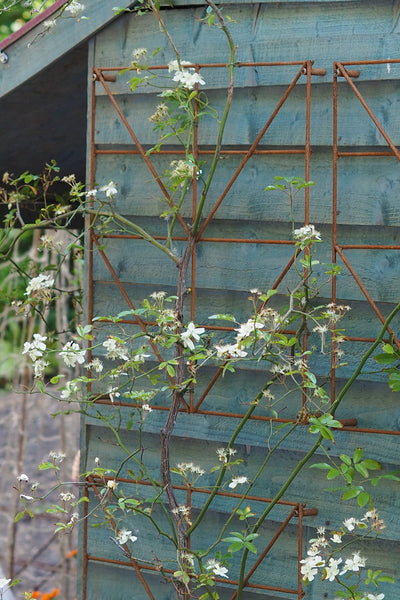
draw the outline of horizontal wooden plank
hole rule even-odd
[[[397,31],[398,24],[394,18],[390,2],[376,3],[369,0],[365,2],[345,3],[346,16],[343,20],[343,9],[341,3],[297,3],[296,10],[284,3],[272,5],[263,5],[259,3],[233,5],[226,12],[233,20],[230,27],[234,41],[238,47],[237,60],[241,61],[318,59],[318,66],[330,69],[334,60],[365,60],[372,52],[375,58],[387,58],[396,56],[396,36],[390,35]],[[133,46],[125,41],[134,39],[138,46],[146,47],[151,51],[162,45],[162,49],[156,57],[158,64],[168,63],[172,56],[172,50],[166,41],[160,41],[157,21],[150,14],[140,19],[129,17],[119,20],[100,34],[96,50],[95,65],[103,67],[131,64]],[[185,55],[183,59],[196,61],[200,55],[203,62],[228,60],[228,48],[225,38],[217,28],[210,28],[200,21],[204,14],[204,8],[184,10],[169,10],[164,13],[165,22],[178,48],[184,48]],[[382,38],[372,51],[370,44],[370,35]],[[301,51],[298,43],[301,38]]]
[[[271,88],[264,87],[236,89],[223,138],[224,145],[239,146],[251,146],[262,130],[285,93],[285,87],[278,86]],[[339,117],[338,136],[340,147],[369,146],[387,149],[387,143],[347,83],[341,85],[339,92]],[[305,88],[296,86],[259,142],[262,147],[305,147],[306,98]],[[378,121],[394,144],[400,144],[400,122],[397,109],[397,82],[376,82],[360,82],[356,85]],[[159,101],[156,97],[153,104],[145,94],[120,95],[117,100],[121,110],[139,141],[146,149],[155,145],[159,136],[149,125],[148,119],[154,112]],[[325,84],[312,88],[311,123],[311,144],[317,146],[332,146],[332,85]],[[99,96],[96,105],[96,144],[121,146],[132,143],[132,139],[108,97]],[[207,115],[199,122],[198,145],[213,146],[216,142],[218,129],[213,118]],[[207,95],[210,106],[222,115],[226,97],[226,91],[209,90]],[[178,145],[180,144],[172,137],[168,143]]]
[[[293,246],[284,244],[234,243],[208,241],[197,245],[196,280],[191,283],[197,287],[211,289],[228,289],[246,292],[255,287],[266,289],[271,288],[293,256]],[[141,240],[109,239],[105,253],[120,281],[141,284],[148,283],[150,277],[155,287],[171,286],[175,285],[176,277],[175,263],[157,248]],[[396,302],[400,294],[399,288],[400,250],[347,250],[345,253],[360,279],[373,299],[382,302]],[[338,279],[339,290],[337,295],[343,300],[364,300],[365,296],[360,288],[354,284],[354,279],[350,271],[345,266]],[[96,280],[113,281],[112,275],[101,257],[95,252],[94,259],[94,276]],[[294,268],[290,268],[280,287],[292,289],[298,282],[298,276]],[[318,257],[323,262],[330,262],[330,248],[328,243],[320,245]],[[316,265],[314,273],[324,281],[323,268]],[[183,242],[174,242],[179,253]],[[120,254],[124,247],[124,255]]]
[[[400,177],[397,159],[389,156],[381,157],[341,157],[338,162],[337,219],[338,224],[366,225],[374,228],[361,230],[366,242],[374,233],[376,226],[397,227],[400,223],[400,210],[398,199],[400,188]],[[257,220],[286,221],[290,215],[290,204],[285,195],[278,191],[266,192],[265,187],[273,182],[275,175],[290,177],[296,176],[305,177],[304,154],[252,155],[234,182],[215,215],[215,219],[236,219],[242,222]],[[100,154],[97,158],[96,176],[99,186],[112,180],[117,183],[118,192],[113,202],[115,209],[125,215],[159,217],[168,207],[162,191],[141,156]],[[312,224],[330,223],[332,219],[332,149],[315,147],[312,154],[309,179],[316,183],[309,190],[310,198],[309,219]],[[205,204],[205,216],[212,209],[234,176],[244,157],[223,153]],[[170,163],[182,156],[154,154],[148,158],[159,177],[171,167]],[[300,222],[304,217],[304,193],[297,194],[292,208],[295,221]],[[192,210],[192,190],[190,190],[180,212],[186,219],[190,218]],[[387,229],[380,229],[382,242],[387,237],[387,243],[396,244],[397,235]],[[199,158],[203,178],[207,176],[210,156],[202,154]],[[339,241],[351,243],[348,229],[339,230]],[[158,224],[153,218],[147,224],[153,230]],[[202,189],[202,182],[198,181],[198,195]]]
[[[307,525],[317,527],[329,521],[333,529],[339,527],[343,519],[352,514],[361,517],[366,511],[356,506],[355,502],[343,502],[338,513],[338,500],[341,494],[328,489],[345,484],[339,479],[327,481],[325,471],[309,468],[312,464],[326,461],[326,457],[318,452],[291,485],[283,500],[291,502],[305,502],[308,508],[318,508],[318,515],[308,518]],[[179,415],[177,429],[172,448],[171,467],[183,462],[192,462],[205,470],[205,474],[198,480],[194,488],[209,489],[216,481],[216,474],[209,471],[218,463],[216,450],[225,444],[227,440],[208,438],[197,435],[196,418],[192,416],[186,423],[188,427],[184,436],[182,427],[183,415]],[[305,428],[301,428],[285,441],[281,448],[272,455],[264,472],[253,484],[250,494],[255,497],[268,499],[278,493],[284,483],[315,438],[307,432]],[[258,445],[245,444],[245,437],[234,446],[237,451],[235,458],[241,461],[226,478],[223,485],[223,491],[230,492],[228,485],[232,477],[245,474],[251,482],[266,456],[267,436],[272,434],[263,424],[259,424],[258,429],[263,439]],[[384,480],[375,488],[368,487],[381,516],[388,525],[382,535],[382,539],[397,539],[400,526],[396,517],[395,507],[399,505],[397,494],[398,482]],[[117,469],[125,456],[116,446],[113,434],[105,428],[92,425],[90,429],[91,436],[88,452],[88,469],[94,464],[94,457],[99,456],[103,467]],[[392,462],[383,462],[384,469],[381,473],[387,473],[397,466],[395,454],[399,447],[398,436],[373,435],[368,438],[364,435],[360,447],[364,449],[364,457],[380,459],[382,455],[392,455]],[[159,481],[159,454],[160,436],[156,431],[153,435],[143,433],[144,463],[155,479]],[[329,448],[334,459],[340,453],[352,454],[361,434],[336,432],[336,445]],[[231,513],[240,499],[227,496],[219,496],[212,503],[211,512]],[[146,498],[152,497],[153,491],[147,486],[121,482],[120,486],[126,495]],[[268,515],[271,521],[281,521],[288,507],[278,506]],[[192,498],[193,507],[200,509],[206,500],[207,494],[194,491]],[[133,451],[138,443],[136,435],[132,432],[123,434],[122,440]],[[128,469],[138,472],[135,463],[131,461],[123,466],[120,476],[129,479]],[[258,515],[264,510],[265,502],[254,500],[249,501]],[[269,442],[274,445],[282,434],[275,433]],[[174,473],[173,482],[177,485],[182,485],[182,479]],[[186,502],[183,492],[178,491],[179,502]],[[148,417],[147,421],[158,417],[154,411]],[[245,489],[241,486],[234,491],[240,494]],[[229,427],[231,422],[224,418]]]

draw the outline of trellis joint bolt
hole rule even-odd
[[[117,76],[113,75],[102,74],[102,79],[105,81],[112,82],[116,82],[116,77]],[[92,77],[92,81],[100,81],[100,79],[97,73],[93,73]]]
[[[326,69],[320,68],[311,68],[311,70],[310,74],[316,76],[325,76],[326,74]],[[304,67],[302,70],[302,74],[305,75],[307,74],[307,67]]]
[[[5,64],[7,63],[9,59],[7,54],[0,49],[0,63]]]
[[[351,78],[358,78],[360,74],[360,71],[356,70],[349,70],[345,69],[347,75]],[[340,77],[344,77],[344,76],[340,69],[338,67],[336,70],[336,75]]]

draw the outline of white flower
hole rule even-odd
[[[216,452],[219,460],[222,462],[226,463],[227,462],[229,457],[233,456],[237,452],[235,449],[231,448],[217,448]]]
[[[358,523],[358,519],[357,521],[354,517],[351,517],[343,521],[343,524],[345,528],[349,531],[353,531]]]
[[[316,230],[314,225],[307,225],[298,229],[294,229],[293,236],[296,241],[303,242],[321,241],[321,236],[320,232]]]
[[[107,482],[107,486],[108,488],[113,490],[116,489],[116,488],[118,484],[115,480],[108,480]]]
[[[44,26],[49,30],[54,29],[56,26],[56,20],[54,19],[44,20]]]
[[[317,528],[317,533],[322,536],[324,535],[326,530],[325,526],[322,526]]]
[[[21,482],[27,483],[29,482],[29,478],[26,474],[22,473],[16,479]]]
[[[339,544],[342,543],[342,535],[338,533],[333,533],[332,537],[330,538],[332,542]]]
[[[346,559],[343,570],[341,571],[341,575],[347,572],[348,571],[359,571],[360,567],[364,567],[365,565],[365,559],[361,558],[359,554],[358,553],[354,553],[352,557],[347,559]]]
[[[132,54],[136,59],[140,59],[139,58],[146,55],[148,51],[147,50],[146,48],[142,47],[141,47],[133,50]]]
[[[168,70],[170,73],[179,69],[178,61],[176,60],[171,60],[168,64]],[[182,60],[180,61],[181,67],[189,66],[191,64],[193,64],[189,61]]]
[[[120,397],[120,393],[118,391],[118,387],[112,387],[110,386],[107,391],[107,392],[112,403],[114,403],[115,398],[116,398]]]
[[[107,352],[106,356],[110,359],[119,359],[127,361],[129,358],[126,347],[122,344],[118,342],[115,338],[110,337],[101,344],[106,348]]]
[[[117,194],[117,190],[116,186],[113,181],[110,181],[109,183],[101,187],[100,186],[100,191],[104,192],[107,197],[110,198]]]
[[[98,189],[92,189],[86,192],[86,196],[89,200],[92,196],[94,198],[97,194]]]
[[[205,329],[203,328],[197,328],[193,322],[190,322],[187,327],[187,330],[181,334],[181,340],[184,346],[191,350],[195,350],[195,346],[192,340],[196,341],[200,341],[200,334],[204,333]]]
[[[229,484],[229,488],[234,489],[239,485],[243,484],[248,482],[248,478],[245,476],[237,476],[239,477],[234,477],[230,483]]]
[[[142,406],[142,410],[149,413],[152,412],[152,409],[149,404],[143,404]]]
[[[207,563],[206,567],[208,570],[212,570],[213,573],[218,576],[227,578],[228,569],[227,568],[222,566],[219,562],[214,559],[210,559]]]
[[[383,593],[377,594],[368,593],[365,597],[366,600],[383,600],[385,596],[384,595]]]
[[[64,345],[63,350],[59,354],[63,359],[65,364],[69,367],[73,367],[77,364],[84,364],[86,351],[81,349],[77,343],[71,341]]]
[[[2,593],[7,586],[8,586],[12,579],[0,578],[0,590]]]
[[[71,396],[77,393],[79,389],[77,383],[73,381],[67,381],[65,385],[61,392],[60,397],[61,399],[65,400],[69,400]]]
[[[325,562],[319,554],[314,556],[308,556],[304,559],[299,562],[302,564],[301,569],[301,574],[303,575],[303,579],[311,582],[314,578],[318,571],[318,567],[322,567],[325,566]]]
[[[35,361],[33,366],[34,370],[34,375],[37,379],[42,377],[44,373],[46,368],[50,363],[46,361],[39,358]]]
[[[339,570],[338,565],[342,562],[341,558],[337,559],[337,560],[331,557],[329,560],[329,564],[325,567],[326,578],[330,581],[334,581],[335,577],[339,574]]]
[[[85,5],[81,3],[76,0],[72,0],[70,4],[66,6],[65,11],[66,11],[70,12],[73,17],[76,17],[80,15],[83,11],[85,7]]]
[[[66,456],[66,454],[62,452],[52,451],[49,453],[49,457],[55,462],[57,462],[62,463]]]
[[[25,295],[29,296],[32,292],[50,288],[54,285],[54,280],[51,276],[41,272],[38,276],[31,279],[25,291]]]
[[[133,535],[131,531],[124,528],[119,531],[117,536],[116,538],[118,542],[122,545],[127,543],[128,541],[135,542],[137,539],[137,537]]]
[[[247,352],[239,348],[238,344],[228,344],[224,345],[216,345],[215,347],[217,354],[217,358],[221,359],[238,358],[242,358],[247,356]]]
[[[28,354],[33,362],[42,357],[43,353],[46,349],[46,344],[44,343],[48,338],[39,334],[33,334],[33,342],[24,342],[24,348],[21,354]]]
[[[102,361],[98,358],[94,358],[91,362],[85,365],[86,368],[88,369],[92,369],[97,373],[98,373],[102,372],[104,367]]]
[[[238,341],[249,337],[254,335],[258,329],[262,329],[264,325],[261,323],[253,319],[249,319],[245,324],[241,324],[239,328],[235,329],[238,333],[236,337]]]
[[[76,498],[74,494],[70,492],[64,492],[60,493],[60,499],[64,502],[72,502]]]
[[[193,70],[186,69],[184,70],[177,70],[173,78],[173,81],[181,83],[183,87],[187,88],[189,90],[193,89],[196,84],[205,85],[205,82],[199,73],[193,72]]]

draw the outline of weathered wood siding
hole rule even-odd
[[[324,234],[319,259],[331,262],[332,204],[332,68],[334,61],[399,58],[400,2],[367,0],[300,2],[224,2],[224,12],[232,18],[231,32],[238,46],[237,61],[314,61],[314,67],[326,69],[326,76],[311,79],[311,147],[310,177],[316,184],[310,191],[310,221]],[[263,191],[276,175],[304,175],[304,155],[260,154],[252,157],[219,208],[204,235],[210,240],[199,243],[196,264],[196,303],[193,318],[197,324],[207,324],[207,315],[223,311],[233,312],[239,320],[247,318],[248,290],[256,286],[265,289],[273,285],[292,255],[292,246],[263,244],[259,240],[290,240],[289,208],[280,193]],[[342,157],[338,163],[338,239],[341,244],[389,246],[393,249],[354,249],[344,252],[384,317],[400,296],[400,172],[397,157]],[[174,460],[201,462],[207,470],[215,461],[215,449],[227,443],[237,421],[217,413],[242,413],[266,377],[262,368],[251,368],[220,379],[202,405],[199,414],[180,414],[175,432]],[[399,468],[400,403],[370,361],[368,370],[353,387],[336,417],[358,419],[357,429],[337,432],[333,455],[361,446],[388,470]],[[231,149],[248,149],[297,72],[299,66],[237,68],[237,90],[223,143]],[[111,180],[118,182],[117,210],[134,218],[156,234],[165,235],[165,224],[158,216],[166,206],[160,200],[161,193],[142,159],[133,155],[103,154],[96,157],[95,180],[100,186]],[[177,268],[142,240],[108,239],[104,251],[134,306],[155,289],[173,293]],[[154,60],[163,65],[174,57],[153,16],[124,15],[97,35],[94,41],[91,66],[103,68],[129,65],[135,47],[162,48]],[[147,598],[131,568],[100,563],[98,559],[121,560],[121,552],[109,540],[109,531],[88,528],[87,600]],[[179,0],[176,8],[163,11],[165,22],[184,60],[212,63],[229,60],[223,34],[200,23],[204,8]],[[400,64],[363,66],[357,86],[395,144],[400,145],[399,88]],[[319,510],[318,516],[306,518],[306,537],[313,538],[316,526],[338,527],[345,517],[362,513],[353,504],[338,504],[337,497],[324,491],[327,486],[324,474],[307,468],[287,491],[286,500],[300,501]],[[339,84],[339,144],[341,150],[387,150],[386,143],[345,81]],[[400,553],[400,524],[398,483],[386,482],[375,494],[387,527],[372,551],[362,548],[373,566],[382,566],[393,575],[399,575]],[[302,77],[259,145],[263,150],[305,148],[306,79]],[[158,100],[146,87],[130,93],[126,74],[108,84],[140,142],[147,147],[157,140],[148,122]],[[252,582],[296,588],[297,527],[291,524],[254,575]],[[343,325],[354,338],[373,338],[380,331],[380,322],[347,267],[338,279],[338,298],[353,308]],[[96,84],[95,141],[97,149],[135,150],[131,139],[100,84]],[[288,440],[274,457],[266,477],[255,486],[254,494],[271,498],[298,460],[312,443],[306,427]],[[93,316],[114,314],[128,307],[100,253],[93,252]],[[95,456],[101,457],[102,463],[117,467],[122,457],[110,431],[88,418],[84,424],[87,469],[92,467]],[[250,478],[265,453],[268,423],[254,420],[241,436],[237,447]],[[166,413],[155,409],[146,422],[146,450],[150,467],[156,469],[160,430]],[[226,92],[226,74],[223,69],[203,69],[211,106],[222,107]],[[206,208],[206,215],[227,185],[241,158],[228,154],[221,160],[216,183]],[[338,389],[353,369],[370,342],[350,341],[344,344],[348,365],[339,371]],[[130,525],[140,539],[138,556],[158,547],[155,533],[135,517]],[[231,508],[230,499],[218,499],[208,525],[212,531]],[[157,600],[173,598],[158,574],[146,575]],[[284,519],[285,508],[279,507],[265,526],[261,538],[267,544],[278,523]],[[215,131],[205,119],[199,126],[199,146],[208,147],[215,142]],[[321,600],[328,588],[317,579],[307,588],[306,599]],[[199,378],[196,398],[200,397],[215,372],[207,368]],[[298,397],[288,400],[283,418],[294,418],[301,404]],[[294,597],[255,590],[246,592],[246,599]],[[313,365],[322,377],[329,369],[329,357],[320,354]],[[294,208],[296,223],[304,223],[304,203],[300,194]],[[162,155],[151,158],[157,171],[162,173],[171,159]],[[283,295],[296,279],[290,270],[279,289]],[[398,600],[399,584],[385,590],[387,600]],[[215,238],[254,240],[247,243],[213,242]],[[127,444],[134,447],[135,432],[123,434]],[[131,412],[127,407],[121,409],[122,422],[126,424]],[[123,483],[126,495],[135,493],[133,484]],[[202,494],[194,494],[193,506],[201,506]],[[158,399],[159,408],[167,407],[167,398]],[[190,202],[182,214],[190,220]],[[221,587],[221,599],[230,594]],[[106,335],[106,325],[98,335]],[[318,337],[309,342],[320,344]]]

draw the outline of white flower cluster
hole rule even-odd
[[[117,339],[113,337],[109,337],[104,341],[102,345],[106,348],[106,356],[108,359],[115,360],[120,359],[125,361],[129,360],[128,352],[126,346]]]
[[[307,552],[307,557],[300,561],[301,565],[301,573],[305,582],[312,582],[317,574],[321,572],[322,580],[334,581],[340,575],[358,573],[367,563],[357,550],[350,556],[344,559],[341,557],[334,558],[333,555],[339,553],[336,547],[332,548],[331,543],[336,544],[341,544],[344,535],[355,532],[356,528],[364,529],[368,526],[375,530],[382,530],[384,527],[383,521],[379,519],[377,512],[374,509],[366,512],[363,518],[359,520],[354,517],[347,518],[343,521],[343,525],[340,531],[331,532],[329,539],[325,534],[325,527],[321,527],[317,529],[318,537],[310,540],[310,546]],[[383,600],[385,594],[367,594],[360,600]]]
[[[43,359],[43,354],[46,349],[46,343],[47,337],[37,333],[33,335],[33,342],[25,342],[22,354],[28,354],[33,363],[34,375],[36,378],[40,378],[43,374],[45,370],[49,363]]]
[[[50,288],[54,285],[54,279],[49,275],[44,273],[40,273],[37,277],[32,278],[28,284],[24,295],[31,296],[32,292],[36,292],[43,293],[44,290],[47,293]]]
[[[235,343],[227,344],[220,344],[215,346],[218,359],[226,359],[243,358],[247,356],[247,352],[243,348],[243,342],[250,338],[258,339],[258,333],[264,326],[264,324],[258,315],[255,317],[250,319],[234,330],[237,332]]]
[[[302,244],[307,244],[312,242],[321,241],[321,236],[320,232],[315,229],[315,226],[310,224],[294,230],[293,234],[294,240]]]
[[[231,448],[217,448],[216,452],[217,454],[218,460],[224,463],[228,463],[231,456],[232,457],[237,452],[235,449]]]
[[[73,0],[66,6],[65,11],[71,13],[72,18],[73,17],[79,17],[83,11],[85,7],[85,5],[81,3],[76,0]]]
[[[207,562],[206,567],[207,570],[211,570],[216,576],[227,578],[228,569],[220,564],[217,560],[213,559],[209,559]]]
[[[171,72],[175,71],[173,81],[180,83],[183,87],[189,90],[193,89],[196,84],[205,85],[205,82],[199,73],[196,73],[194,68],[188,67],[191,63],[187,61],[182,60],[179,65],[177,60],[171,60],[168,65],[168,70],[171,74]]]
[[[74,367],[78,364],[83,364],[85,361],[86,350],[81,349],[77,343],[70,341],[65,344],[62,350],[59,354],[62,358],[67,367]]]

